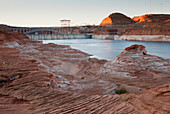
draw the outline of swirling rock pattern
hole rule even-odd
[[[19,114],[26,113],[24,114],[37,113],[52,113],[56,114],[69,113],[106,113],[104,114],[113,113],[118,113],[116,114],[125,113],[137,114],[140,113],[169,113],[169,93],[170,85],[168,84],[157,87],[153,89],[148,90],[141,94],[134,94],[116,95],[114,90],[119,86],[112,82],[107,76],[103,79],[99,73],[100,68],[105,64],[109,64],[105,60],[89,59],[86,53],[73,49],[68,46],[49,44],[44,45],[39,41],[31,41],[26,37],[22,35],[15,33],[11,33],[12,42],[7,39],[9,37],[0,37],[6,42],[1,42],[0,49],[0,113],[5,114],[12,114],[14,113]],[[135,53],[134,49],[139,52],[137,55],[144,56],[143,53],[147,54],[144,46],[133,46],[135,47],[128,48],[122,54],[131,56],[130,55]],[[3,32],[3,34],[8,34],[8,32]],[[21,36],[20,40],[16,39]]]
[[[104,66],[100,69],[101,75],[106,76],[107,76],[112,79],[117,80],[122,80],[122,82],[126,81],[128,84],[143,88],[144,89],[155,87],[162,84],[170,82],[170,61],[166,59],[156,56],[147,54],[147,51],[145,50],[145,46],[139,45],[132,45],[124,50],[122,53],[117,56],[111,61],[108,62],[104,64]]]

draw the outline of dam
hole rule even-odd
[[[29,34],[27,35],[30,39],[35,40],[50,40],[65,39],[87,39],[91,38],[91,35],[85,34]]]
[[[5,26],[1,26],[0,28],[5,29],[12,30],[10,31],[22,33],[29,37],[30,39],[35,40],[49,40],[66,39],[88,39],[92,37],[92,34],[87,33],[83,33],[80,31],[80,27],[17,27],[9,26],[3,25]]]

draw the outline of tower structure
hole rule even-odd
[[[70,25],[71,20],[63,19],[65,20],[60,20],[61,24],[61,27],[69,27]]]

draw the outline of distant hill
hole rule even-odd
[[[126,15],[119,13],[113,13],[111,14],[106,18],[102,21],[100,25],[117,25],[121,24],[119,25],[126,24],[132,24],[136,22],[134,21],[129,17],[126,16]]]
[[[159,23],[170,22],[170,14],[145,14],[147,15],[137,16],[133,18],[132,19],[137,23]]]
[[[148,14],[140,16],[133,17],[131,20],[131,18],[126,16],[126,15],[119,13],[113,13],[111,14],[107,17],[104,19],[103,20],[100,25],[121,25],[134,24],[138,24],[142,23],[144,24],[151,23],[155,24],[156,23],[170,23],[170,14]]]

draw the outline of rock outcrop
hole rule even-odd
[[[112,19],[110,17],[106,17],[108,18],[103,19],[100,25],[112,25],[113,23],[112,24]]]
[[[168,14],[148,14],[146,15],[138,16],[131,18],[137,23],[163,23],[168,22],[169,19],[170,21],[170,15]]]
[[[170,19],[170,15],[168,14],[148,14],[140,16],[133,17],[132,19],[123,14],[119,13],[113,13],[111,14],[106,18],[102,21],[100,25],[123,25],[141,23],[145,24],[148,23],[168,23]]]
[[[25,39],[29,39],[30,38],[26,37],[26,35],[18,33],[19,32],[12,32],[8,30],[4,29],[1,29],[0,32],[0,45],[4,43],[12,42],[21,41],[19,42],[24,42]]]
[[[113,60],[106,63],[105,64],[101,69],[100,71],[101,71],[102,76],[107,76],[111,79],[115,80],[119,80],[120,82],[124,82],[126,79],[126,83],[128,83],[128,85],[132,85],[136,87],[138,87],[142,89],[146,89],[158,86],[159,85],[164,84],[170,82],[170,61],[163,58],[152,55],[147,54],[147,51],[145,50],[145,46],[139,45],[132,45],[124,50],[124,51],[113,59]]]
[[[106,18],[102,21],[100,25],[123,25],[132,24],[135,22],[130,18],[128,17],[123,14],[119,13],[113,13],[111,14]]]
[[[143,114],[154,114],[152,113],[159,114],[166,114],[170,113],[170,84],[166,84],[162,85],[152,89],[146,91],[140,95],[128,95],[130,96],[126,95],[122,96],[123,100],[124,99],[126,98],[128,103],[129,103],[137,109],[138,111],[139,112]]]
[[[170,15],[168,14],[149,14],[132,18],[132,19],[122,14],[118,13],[112,13],[112,14],[103,20],[100,25],[104,25],[102,26],[101,26],[92,33],[94,33],[93,37],[95,38],[104,39],[109,39],[124,40],[128,40],[147,41],[158,41],[169,42],[170,40],[170,28],[169,30],[170,24]],[[115,30],[113,31],[106,31],[110,29]]]

